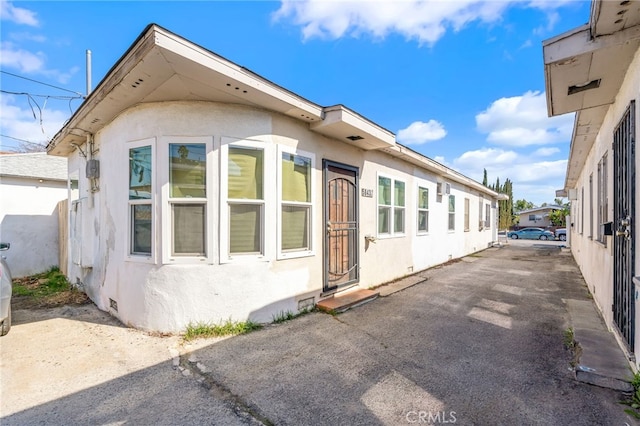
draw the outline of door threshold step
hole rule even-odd
[[[351,291],[347,293],[331,297],[323,300],[317,303],[317,308],[328,313],[333,314],[342,313],[349,309],[356,307],[373,300],[379,296],[379,292],[365,289],[358,289],[360,290]]]

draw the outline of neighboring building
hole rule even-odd
[[[67,158],[51,157],[44,152],[40,153],[0,154],[0,240],[11,244],[10,250],[3,252],[14,278],[26,276],[41,272],[52,266],[59,266],[59,246],[58,202],[68,198],[67,183]]]
[[[149,25],[47,147],[50,154],[68,157],[70,177],[79,184],[70,201],[70,247],[69,278],[81,284],[95,303],[129,325],[148,330],[180,332],[191,322],[228,320],[270,322],[280,312],[296,312],[351,288],[369,288],[483,249],[497,241],[497,201],[501,195],[464,176],[397,143],[393,134],[342,105],[323,108],[233,63],[158,26]]]
[[[550,215],[553,211],[562,210],[563,206],[553,205],[549,205],[542,207],[538,207],[517,212],[519,219],[518,226],[519,228],[526,227],[535,227],[544,228],[553,226],[553,225],[550,219]]]
[[[592,2],[591,18],[588,24],[546,41],[543,45],[549,116],[576,112],[575,121],[564,188],[558,195],[567,195],[571,202],[570,239],[573,254],[608,326],[614,331],[630,359],[634,359],[640,333],[638,322],[640,314],[634,303],[637,298],[635,275],[640,271],[635,241],[640,237],[640,227],[636,219],[638,196],[638,157],[635,153],[635,142],[638,138],[640,83],[640,9],[636,1],[613,2],[596,0]]]

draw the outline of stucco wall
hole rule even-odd
[[[589,288],[609,328],[614,329],[612,306],[613,302],[613,246],[615,237],[606,236],[606,245],[596,241],[597,229],[589,230],[590,222],[589,176],[593,174],[594,184],[593,198],[597,198],[597,167],[604,154],[607,153],[608,180],[607,184],[608,204],[608,221],[614,221],[614,154],[611,148],[615,129],[632,100],[636,100],[636,139],[638,141],[640,113],[640,99],[638,89],[640,85],[640,51],[637,51],[614,103],[610,107],[579,177],[576,187],[578,199],[572,202],[571,227],[571,249]],[[640,260],[638,255],[640,230],[635,219],[632,230],[636,243],[635,270],[637,276],[640,269]],[[635,341],[640,343],[640,307],[636,305],[635,334]],[[593,199],[594,226],[598,226],[597,221],[597,200]],[[640,199],[639,186],[635,184],[637,214]],[[636,170],[640,170],[640,157],[636,151]],[[584,200],[581,192],[584,187]],[[636,304],[638,303],[636,291]]]
[[[448,232],[448,206],[446,198],[436,203],[436,177],[383,153],[368,151],[310,132],[305,124],[284,116],[250,108],[212,103],[171,103],[145,104],[124,112],[95,136],[94,153],[101,163],[99,190],[91,195],[86,179],[80,178],[79,201],[75,203],[81,226],[82,253],[70,261],[70,278],[81,283],[100,308],[111,312],[127,324],[144,329],[163,331],[182,331],[189,322],[251,319],[266,323],[280,312],[297,312],[299,301],[312,297],[317,303],[323,286],[323,243],[324,235],[322,158],[358,167],[360,171],[360,187],[377,191],[377,177],[379,172],[405,181],[407,190],[406,228],[404,236],[380,238],[374,243],[366,244],[364,235],[377,235],[377,198],[359,197],[360,221],[359,246],[361,287],[367,288],[487,247],[492,242],[492,229],[478,231],[478,193],[473,191],[467,195],[464,186],[452,183],[452,194],[456,195],[456,232]],[[221,241],[220,168],[221,159],[220,146],[229,138],[263,141],[269,146],[292,147],[315,154],[312,231],[313,253],[305,257],[278,260],[275,236],[275,213],[266,211],[265,255],[260,258],[225,258]],[[168,244],[162,185],[166,182],[166,164],[161,163],[169,141],[191,139],[212,144],[213,148],[207,155],[208,169],[207,179],[209,238],[207,259],[187,262],[172,258],[161,248]],[[128,148],[137,141],[156,145],[154,224],[155,246],[150,260],[128,256]],[[430,189],[430,233],[417,237],[415,202],[418,180]],[[84,160],[76,151],[70,160],[70,173],[77,169],[84,177]],[[465,196],[470,199],[470,232],[463,231]],[[272,188],[267,187],[266,198],[273,199]],[[267,205],[266,210],[275,210],[273,203]],[[496,217],[492,209],[492,225]]]
[[[0,185],[0,240],[11,243],[11,249],[2,253],[6,257],[13,276],[20,277],[42,272],[52,266],[58,266],[59,262],[58,233],[58,216],[57,205],[59,201],[67,198],[66,182],[58,181],[40,181],[35,179],[8,177],[2,177]]]

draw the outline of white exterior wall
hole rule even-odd
[[[59,266],[59,249],[58,245],[59,235],[57,203],[67,197],[67,187],[65,181],[52,181],[26,178],[10,177],[2,177],[0,185],[0,240],[11,243],[10,249],[2,253],[6,258],[14,278],[26,276],[42,272],[52,266]]]
[[[594,299],[602,313],[607,325],[613,330],[614,324],[612,308],[613,302],[613,245],[615,236],[606,236],[606,245],[596,241],[597,229],[597,166],[603,155],[607,153],[608,181],[607,185],[608,203],[608,216],[605,222],[614,221],[614,154],[612,150],[613,136],[615,129],[632,100],[636,100],[636,141],[638,141],[640,117],[640,50],[637,51],[614,103],[610,107],[583,168],[576,186],[578,198],[572,202],[571,220],[572,226],[568,227],[571,232],[571,249]],[[635,268],[636,274],[640,274],[640,244],[640,229],[637,219],[632,221],[632,230],[636,243]],[[636,292],[635,342],[640,342],[640,308]],[[639,185],[635,184],[636,214],[640,211],[640,194]],[[592,173],[594,178],[593,201],[589,198],[589,177]],[[590,205],[593,202],[594,229],[590,232]],[[636,171],[640,171],[640,155],[635,151]],[[584,201],[581,193],[584,186]],[[637,180],[640,176],[636,172]]]
[[[142,329],[174,332],[183,330],[191,322],[228,320],[269,322],[280,312],[297,312],[300,300],[311,298],[318,303],[323,286],[324,252],[323,185],[322,160],[327,159],[360,168],[360,187],[374,190],[373,198],[359,196],[360,230],[359,235],[360,287],[367,288],[485,248],[494,240],[493,229],[478,231],[478,192],[465,195],[465,187],[451,182],[452,194],[456,195],[456,232],[448,232],[448,204],[446,198],[436,203],[436,177],[384,153],[364,151],[348,144],[330,139],[309,131],[307,125],[281,115],[244,107],[211,103],[181,102],[143,105],[124,112],[95,136],[96,158],[101,161],[99,191],[91,195],[84,174],[85,160],[76,151],[69,160],[70,173],[80,170],[80,193],[77,211],[81,212],[81,227],[70,223],[70,229],[82,229],[82,252],[70,257],[69,274],[71,280],[81,282],[88,294],[101,309],[108,310],[127,324]],[[267,169],[265,220],[265,254],[263,258],[227,259],[220,245],[221,235],[225,233],[220,218],[224,206],[220,206],[221,160],[220,147],[228,138],[247,139],[265,142],[265,167],[277,161],[278,147],[292,147],[315,155],[312,232],[313,253],[309,256],[277,260],[275,180]],[[174,260],[161,248],[170,243],[166,223],[168,210],[161,195],[167,184],[167,144],[177,139],[192,138],[211,143],[213,148],[207,155],[208,227],[208,258],[202,261]],[[150,141],[155,144],[155,196],[153,233],[156,237],[151,260],[136,259],[128,255],[128,150],[132,141]],[[377,235],[377,177],[379,172],[406,181],[406,231],[404,236],[382,238],[366,246],[364,235]],[[424,236],[416,236],[416,198],[418,182],[429,187],[430,233]],[[463,232],[464,197],[470,197],[470,232]],[[110,299],[117,303],[117,312],[110,307]],[[492,209],[492,229],[495,224],[495,209]]]

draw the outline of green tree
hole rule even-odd
[[[487,170],[485,169],[483,169],[484,171],[482,185],[484,185],[486,188],[488,185],[488,181]]]
[[[561,209],[555,209],[550,212],[549,217],[551,223],[555,226],[566,226],[566,217],[570,212],[570,203],[564,203],[562,199],[556,198],[556,205],[561,206]]]
[[[519,199],[521,200],[516,200],[514,204],[514,211],[517,212],[534,208],[535,206],[533,203],[524,199]]]

